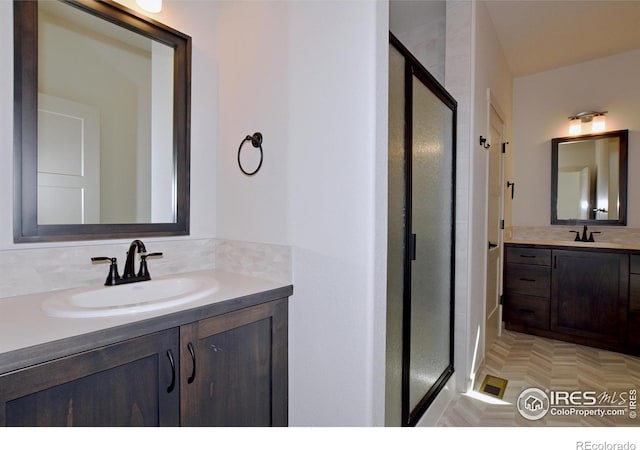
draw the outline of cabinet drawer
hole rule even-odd
[[[522,325],[540,329],[549,329],[550,311],[550,304],[548,299],[538,297],[523,295],[512,294],[505,298],[505,322]]]
[[[640,255],[631,255],[630,260],[630,271],[631,273],[640,274]]]
[[[633,347],[640,348],[640,313],[633,313],[629,315],[628,341],[630,346]]]
[[[506,262],[511,263],[532,265],[545,266],[551,266],[551,249],[545,249],[522,247],[506,247]]]
[[[505,267],[505,280],[504,289],[506,293],[516,293],[535,296],[544,297],[548,299],[550,296],[550,288],[551,280],[549,267],[539,266],[532,266],[520,264],[507,264]]]
[[[630,274],[630,311],[635,311],[640,313],[640,274]]]

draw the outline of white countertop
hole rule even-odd
[[[505,244],[541,245],[550,246],[563,246],[568,247],[591,248],[611,249],[634,250],[640,250],[640,245],[632,245],[607,242],[586,242],[569,240],[565,241],[559,240],[549,240],[531,239],[527,240],[515,239],[505,240]]]
[[[56,291],[5,298],[0,300],[0,354],[98,331],[187,310],[288,286],[288,284],[215,270],[190,272],[195,275],[215,278],[219,285],[218,291],[205,298],[181,305],[159,310],[125,315],[95,318],[58,318],[47,315],[41,308],[42,301],[62,291]],[[184,276],[189,274],[182,273],[173,276]],[[171,278],[170,276],[156,278]]]

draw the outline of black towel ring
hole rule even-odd
[[[251,176],[255,174],[260,170],[263,160],[263,151],[262,146],[263,138],[261,132],[256,132],[251,136],[247,135],[242,141],[239,147],[238,152],[237,159],[240,170],[247,176]],[[254,148],[259,148],[260,152],[260,160],[258,165],[256,169],[252,172],[247,172],[242,166],[240,158],[242,148],[245,142],[250,141]]]

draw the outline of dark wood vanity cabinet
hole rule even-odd
[[[503,293],[503,318],[507,329],[533,334],[621,352],[638,354],[640,350],[640,338],[638,334],[640,323],[640,255],[631,254],[627,251],[615,251],[593,248],[578,248],[506,244],[505,249],[505,259]]]
[[[627,315],[629,276],[629,254],[558,250],[553,250],[552,292],[551,297],[551,330],[585,338],[617,344],[625,344],[627,337]]]
[[[181,356],[181,394],[183,401],[181,407],[181,425],[186,426],[287,426],[287,317],[286,301],[272,302],[214,317],[181,327],[180,338],[182,351]]]
[[[12,372],[0,377],[0,425],[15,426],[179,426],[179,386],[177,378],[178,329],[170,329]],[[169,356],[175,361],[173,368]]]
[[[232,311],[154,333],[0,375],[0,425],[14,426],[286,426],[288,421],[287,400],[287,298]]]
[[[550,304],[550,292],[551,276],[550,271],[551,251],[547,249],[506,247],[505,260],[504,293],[503,299],[504,305],[504,320],[511,326],[545,330],[549,330]]]

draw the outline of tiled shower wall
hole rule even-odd
[[[108,269],[108,264],[92,264],[90,258],[94,256],[117,257],[120,273],[123,269],[128,244],[90,244],[92,245],[60,247],[0,250],[0,298],[89,285],[99,285],[104,282]],[[148,252],[162,252],[164,257],[149,259],[148,266],[152,277],[201,270],[218,269],[291,284],[291,249],[287,246],[213,239],[194,239],[190,240],[145,241]]]

